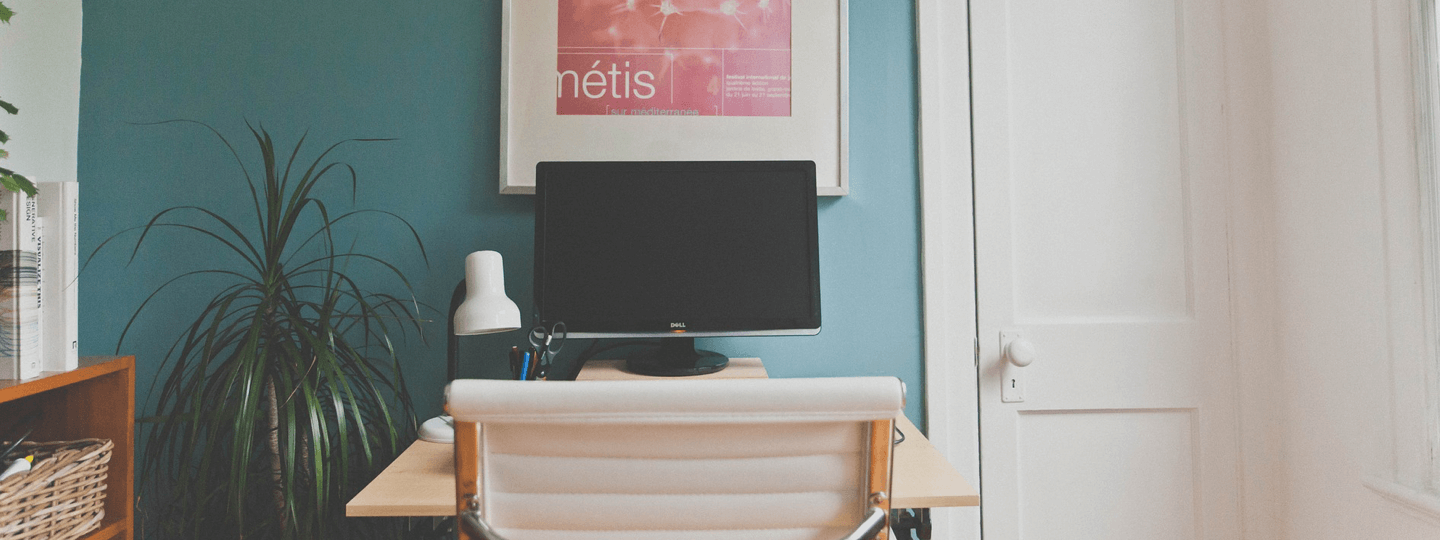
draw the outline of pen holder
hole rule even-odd
[[[105,491],[108,468],[114,445],[109,439],[85,439],[75,441],[40,443],[26,442],[21,444],[9,455],[20,457],[34,455],[31,471],[9,477],[0,482],[0,538],[19,540],[43,539],[62,540],[77,539],[100,527],[104,516]]]
[[[548,380],[549,373],[552,368],[551,364],[554,356],[553,352],[548,355],[534,348],[523,350],[518,347],[512,347],[509,356],[509,365],[512,376],[515,380]]]

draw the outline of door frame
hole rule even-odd
[[[939,450],[983,494],[984,479],[980,476],[979,425],[975,260],[968,0],[915,0],[919,140],[922,291],[927,434]],[[1229,260],[1232,349],[1230,369],[1236,369],[1241,469],[1240,484],[1242,538],[1273,538],[1283,526],[1273,520],[1280,497],[1275,478],[1283,468],[1274,426],[1281,424],[1281,408],[1268,381],[1278,380],[1283,373],[1276,359],[1276,306],[1266,291],[1273,286],[1273,195],[1268,188],[1269,160],[1268,56],[1253,51],[1268,51],[1265,5],[1241,0],[1220,0],[1224,28],[1227,126]],[[982,539],[980,512],[968,508],[935,510],[936,538],[976,540]]]
[[[971,138],[970,57],[968,1],[940,0],[915,0],[915,24],[919,110],[918,127],[922,292],[927,436],[955,467],[983,494],[980,472],[976,301],[972,147]],[[935,509],[932,515],[936,539],[981,539],[980,511],[970,508]]]

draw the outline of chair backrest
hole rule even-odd
[[[550,382],[456,380],[447,391],[447,408],[456,421],[457,509],[463,509],[468,496],[479,493],[483,520],[511,540],[628,539],[836,539],[853,530],[870,507],[870,494],[889,491],[891,423],[903,408],[903,385],[892,377],[849,378]]]

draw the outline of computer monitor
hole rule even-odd
[[[537,164],[534,275],[536,316],[546,326],[563,321],[571,338],[661,338],[661,348],[630,359],[626,369],[641,374],[672,376],[701,374],[722,370],[729,361],[722,355],[694,349],[695,337],[817,334],[821,324],[815,167],[812,161],[768,161],[760,162],[544,162]]]

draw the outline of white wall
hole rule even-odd
[[[1268,417],[1282,422],[1253,432],[1283,438],[1275,505],[1283,520],[1274,537],[1300,540],[1440,538],[1440,518],[1413,512],[1367,488],[1364,479],[1385,474],[1392,465],[1388,443],[1392,417],[1391,360],[1415,354],[1414,305],[1409,301],[1419,246],[1412,229],[1417,211],[1413,162],[1407,82],[1407,52],[1406,0],[1271,0],[1268,5],[1270,113],[1268,129],[1273,186],[1273,292],[1280,380],[1268,383],[1280,408]],[[1246,406],[1268,406],[1262,399]]]
[[[5,4],[17,13],[8,25],[0,25],[0,97],[21,109],[15,117],[0,111],[0,128],[12,138],[4,147],[12,155],[3,165],[36,181],[67,181],[76,179],[81,57],[82,11],[81,0],[5,0]]]

